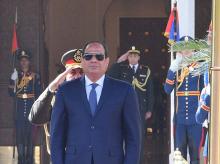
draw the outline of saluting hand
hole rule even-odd
[[[55,80],[52,81],[49,86],[49,90],[52,92],[54,92],[58,89],[59,85],[61,85],[64,81],[68,73],[69,74],[72,70],[73,68],[72,67],[68,67],[65,71],[56,77]]]
[[[118,58],[117,63],[120,63],[127,60],[128,59],[128,55],[129,55],[128,51],[122,55]]]

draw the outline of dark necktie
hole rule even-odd
[[[132,66],[133,76],[136,72],[135,69],[135,65]]]
[[[99,85],[95,83],[93,83],[92,85],[91,83],[92,88],[89,95],[89,102],[91,110],[92,115],[94,116],[97,106],[97,96],[95,88]]]

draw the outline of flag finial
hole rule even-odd
[[[188,42],[189,40],[188,36],[187,35],[184,39],[185,42]]]

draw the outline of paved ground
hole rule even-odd
[[[169,150],[168,139],[166,135],[164,134],[148,134],[145,139],[145,150],[144,154],[145,158],[145,163],[148,164],[168,164]]]
[[[17,164],[17,154],[16,152],[15,159],[13,159],[13,147],[5,147],[1,146],[0,149],[0,164]],[[35,164],[40,164],[39,160],[40,154],[39,147],[36,147],[35,150]]]
[[[167,136],[163,134],[148,134],[146,137],[145,148],[146,148],[144,153],[145,155],[145,163],[148,164],[168,164],[168,158],[169,154],[166,148],[167,147],[168,149],[168,143]],[[13,148],[11,147],[0,147],[0,164],[17,164],[17,153],[15,159],[12,158]],[[40,164],[39,160],[40,158],[39,147],[36,147],[35,150],[35,164]]]

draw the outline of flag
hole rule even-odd
[[[17,37],[16,28],[16,24],[14,24],[13,31],[12,45],[12,49],[11,50],[12,54],[16,54],[15,53],[18,49],[18,44]]]
[[[177,7],[174,7],[171,12],[169,18],[166,28],[164,35],[166,37],[169,39],[168,42],[168,43],[173,44],[174,42],[179,40],[179,25],[178,16],[178,12],[176,8]]]
[[[17,19],[17,8],[16,6],[15,19],[15,20],[13,28],[13,34],[12,43],[12,47],[11,51],[13,55],[16,55],[16,51],[19,49],[18,44],[17,35],[16,31]]]

